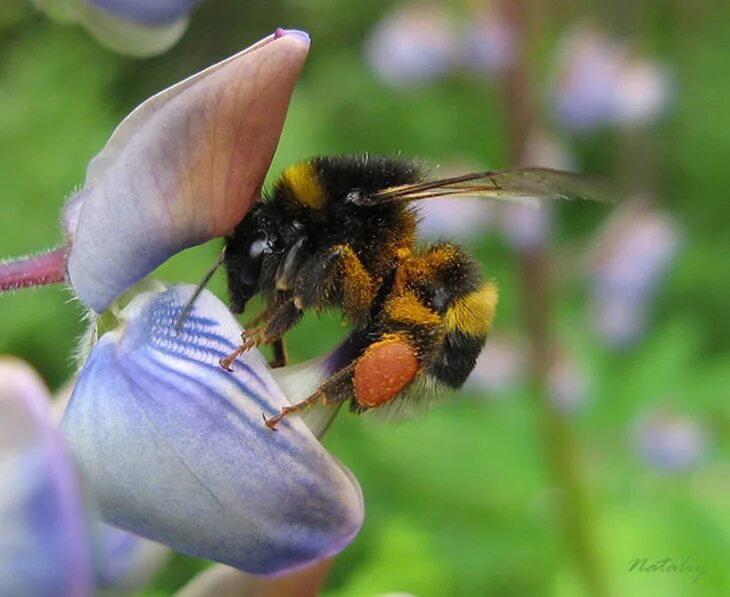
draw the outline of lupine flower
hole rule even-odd
[[[635,56],[628,46],[611,39],[595,29],[580,27],[570,32],[564,39],[558,61],[555,88],[555,108],[557,119],[566,129],[577,132],[589,131],[602,126],[629,126],[654,121],[665,111],[671,99],[672,87],[669,75],[663,66],[655,62]]]
[[[638,340],[644,331],[651,302],[658,286],[679,250],[681,239],[679,227],[672,216],[668,213],[646,207],[639,200],[625,204],[606,225],[591,252],[590,268],[592,300],[591,316],[597,331],[606,342],[614,346],[626,346]]]
[[[221,560],[258,574],[280,574],[326,559],[350,543],[363,521],[362,495],[355,479],[327,453],[301,419],[287,420],[276,434],[265,427],[261,415],[288,405],[259,352],[250,353],[238,361],[233,376],[221,370],[216,360],[237,341],[240,328],[223,304],[206,292],[178,335],[170,324],[194,289],[186,287],[139,295],[120,314],[121,328],[101,338],[78,379],[64,419],[65,444],[56,429],[46,390],[34,374],[14,361],[0,361],[0,476],[4,488],[0,526],[0,593],[9,594],[85,595],[96,589],[133,590],[146,582],[166,556],[166,548],[110,526],[93,524],[95,512],[85,514],[70,453],[76,460],[86,484],[86,506],[99,507],[105,519],[152,536],[193,555]],[[283,387],[300,389],[295,400],[309,392],[350,358],[346,347],[312,363],[281,369],[277,376]],[[309,417],[312,430],[320,435],[336,409],[323,409]]]
[[[120,53],[140,57],[156,55],[166,51],[178,41],[187,28],[190,15],[202,0],[156,0],[152,2],[144,0],[35,0],[37,6],[55,20],[62,23],[77,23],[83,26],[102,44]]]
[[[634,443],[639,456],[649,465],[656,469],[668,472],[688,470],[696,466],[704,453],[707,440],[705,432],[698,421],[688,416],[664,411],[644,414],[638,421],[634,430]]]
[[[510,25],[499,10],[492,6],[480,11],[471,17],[465,36],[465,56],[467,64],[476,71],[486,73],[490,75],[499,75],[509,68],[513,61],[516,54],[515,37]]]
[[[327,453],[300,417],[287,418],[274,433],[266,427],[261,415],[270,416],[289,403],[257,350],[236,361],[234,373],[225,372],[217,362],[240,342],[240,327],[228,309],[210,293],[204,292],[178,334],[174,324],[194,287],[174,287],[165,291],[139,294],[118,315],[120,326],[99,339],[79,376],[63,420],[64,435],[105,520],[121,528],[165,544],[190,555],[215,560],[255,574],[278,574],[309,565],[342,550],[356,534],[363,520],[362,496],[356,479]],[[314,365],[295,368],[298,381],[286,380],[287,371],[277,373],[292,402],[305,397],[312,387],[343,365],[340,351]]]
[[[454,23],[450,14],[441,5],[417,2],[398,5],[378,22],[366,42],[365,51],[367,59],[375,74],[385,82],[395,87],[406,87],[420,84],[438,78],[453,66],[458,57],[459,50]]]
[[[83,188],[69,200],[62,218],[69,245],[48,254],[0,265],[0,289],[61,281],[67,276],[80,300],[100,314],[120,295],[171,256],[188,247],[228,234],[242,218],[257,196],[277,144],[294,84],[297,80],[308,51],[309,37],[301,32],[281,30],[249,48],[157,94],[139,106],[117,127],[105,147],[89,165]]]

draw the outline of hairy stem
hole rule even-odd
[[[61,247],[42,254],[18,258],[14,260],[0,262],[0,292],[28,287],[54,284],[66,281],[67,247]]]

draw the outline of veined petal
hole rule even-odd
[[[363,520],[362,496],[357,481],[328,454],[300,418],[285,419],[275,433],[267,429],[261,415],[271,416],[288,403],[258,351],[252,351],[236,361],[233,374],[222,369],[217,361],[235,348],[240,339],[240,327],[223,303],[205,291],[177,334],[174,323],[194,289],[184,285],[163,292],[139,295],[120,313],[122,327],[101,337],[80,375],[62,423],[68,442],[97,498],[103,517],[114,525],[168,545],[187,554],[211,559],[257,574],[276,574],[299,568],[340,551],[353,539]]]
[[[129,115],[114,132],[103,151],[90,163],[83,191],[85,195],[75,218],[67,218],[68,236],[73,238],[68,265],[69,277],[80,299],[99,313],[105,310],[118,296],[174,254],[186,248],[229,233],[244,216],[258,194],[279,139],[290,97],[308,52],[308,36],[300,32],[280,32],[150,98]]]
[[[90,550],[87,527],[73,469],[60,435],[54,425],[46,388],[36,374],[25,363],[4,357],[0,362],[0,498],[0,595],[82,596],[91,594]]]

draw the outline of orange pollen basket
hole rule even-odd
[[[419,365],[414,348],[407,342],[400,338],[391,336],[371,345],[357,362],[354,373],[354,387],[356,400],[362,407],[371,408],[379,406],[387,402],[397,395],[417,374]]]

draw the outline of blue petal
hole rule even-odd
[[[119,17],[135,22],[148,25],[162,25],[171,23],[191,12],[203,0],[156,0],[152,3],[148,0],[86,0],[91,4]]]
[[[138,296],[122,313],[123,327],[102,337],[92,352],[78,380],[63,422],[67,439],[98,500],[102,515],[108,522],[191,555],[219,561],[256,574],[274,574],[301,567],[340,551],[352,540],[363,520],[362,496],[357,482],[328,454],[300,419],[284,420],[275,433],[265,427],[261,414],[272,415],[288,403],[273,379],[261,354],[253,350],[237,361],[235,373],[225,372],[217,362],[239,343],[240,328],[226,307],[209,292],[204,292],[178,335],[173,324],[194,289],[186,286]]]
[[[0,363],[0,521],[0,595],[77,596],[91,595],[90,549],[86,524],[73,468],[54,424],[46,390],[42,383],[31,369],[19,361],[4,359]]]

